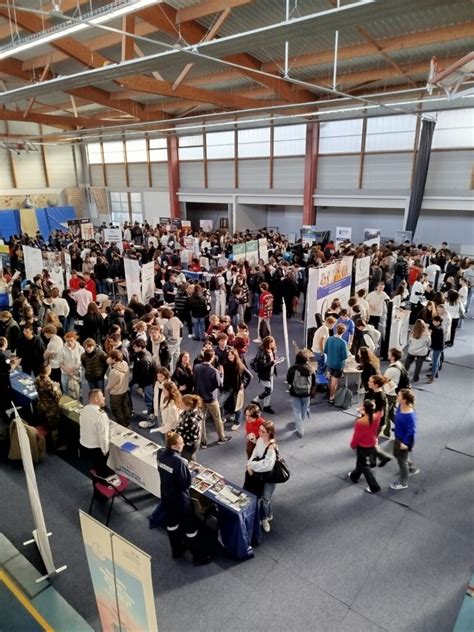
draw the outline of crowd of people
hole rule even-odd
[[[166,448],[158,460],[164,501],[168,515],[166,522],[173,555],[181,555],[186,537],[191,551],[194,528],[189,497],[190,475],[186,464],[210,445],[206,418],[211,418],[218,446],[228,443],[236,431],[245,436],[246,487],[260,498],[262,529],[270,532],[272,516],[271,500],[276,484],[266,483],[264,474],[272,471],[277,456],[276,425],[268,416],[278,415],[271,403],[279,366],[286,360],[278,353],[274,317],[285,303],[287,319],[304,312],[308,268],[329,263],[344,255],[371,257],[369,288],[355,292],[345,306],[336,298],[320,319],[307,348],[299,348],[285,375],[292,405],[295,435],[303,439],[319,375],[328,376],[327,405],[336,403],[345,364],[351,355],[360,369],[364,396],[350,446],[357,452],[356,466],[348,475],[353,484],[364,474],[370,494],[381,491],[372,469],[396,458],[400,476],[390,485],[395,491],[407,488],[409,476],[418,472],[410,457],[416,434],[415,399],[408,374],[414,363],[412,382],[418,382],[426,362],[428,384],[434,382],[442,369],[445,347],[452,346],[472,299],[474,263],[450,252],[447,243],[437,249],[422,245],[386,243],[381,247],[345,243],[337,251],[333,242],[317,245],[294,243],[276,232],[195,234],[201,252],[183,265],[185,232],[136,224],[123,226],[123,244],[106,243],[99,228],[92,242],[54,231],[47,244],[42,238],[14,237],[10,240],[10,267],[4,266],[2,283],[8,288],[10,306],[0,313],[0,378],[5,390],[10,390],[9,371],[17,367],[34,376],[38,397],[36,413],[49,431],[50,449],[62,450],[59,403],[62,393],[78,400],[88,392],[80,423],[82,454],[98,475],[113,481],[114,474],[107,466],[109,438],[107,409],[113,419],[127,428],[132,423],[155,435]],[[117,281],[124,279],[124,257],[155,263],[155,287],[161,292],[144,304],[135,294],[126,303],[116,298]],[[70,253],[72,267],[66,287],[62,293],[46,268],[26,280],[22,244]],[[410,310],[411,328],[407,350],[389,349],[389,366],[383,372],[378,355],[384,334],[380,323],[388,301]],[[268,260],[253,265],[232,259],[232,246],[259,237],[267,238]],[[258,380],[261,390],[252,401],[245,392],[252,380]],[[0,413],[6,419],[12,392],[0,400]],[[256,353],[250,353],[252,319],[256,324]],[[395,440],[391,455],[378,444],[391,439]],[[205,563],[208,557],[195,547],[195,563]],[[199,275],[197,280],[188,278],[186,269]],[[186,335],[200,345],[187,345]]]

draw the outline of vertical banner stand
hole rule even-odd
[[[288,369],[291,364],[290,360],[289,345],[288,331],[287,322],[287,314],[286,305],[283,299],[282,302],[282,312],[283,324],[283,328],[285,347],[286,358]]]

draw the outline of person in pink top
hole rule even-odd
[[[363,473],[368,486],[364,489],[369,493],[377,493],[381,489],[370,468],[370,462],[375,456],[375,447],[377,443],[380,421],[380,415],[376,410],[375,402],[372,400],[365,400],[360,409],[361,415],[356,421],[350,446],[356,450],[357,457],[355,469],[347,474],[353,483],[357,483]]]

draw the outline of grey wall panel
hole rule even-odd
[[[255,205],[237,204],[236,213],[236,225],[234,229],[235,231],[254,230],[260,228],[264,228],[269,225],[267,219],[267,205]]]
[[[210,161],[207,163],[208,175],[208,189],[235,189],[235,184],[234,161]]]
[[[50,187],[73,187],[77,186],[73,154],[73,147],[70,145],[44,145],[45,160],[47,167],[48,178]]]
[[[446,213],[445,211],[423,210],[422,208],[415,235],[415,239],[416,243],[422,242],[440,246],[443,241],[447,241],[452,246],[455,244],[462,244],[458,252],[461,254],[474,255],[474,228],[473,213],[468,211],[466,212],[459,211]]]
[[[434,151],[431,155],[426,187],[427,192],[432,190],[442,192],[448,188],[452,194],[452,190],[465,191],[471,188],[472,173],[474,161],[474,150],[466,150],[464,151]]]
[[[46,187],[46,183],[43,160],[41,151],[34,151],[30,152],[21,152],[20,154],[12,153],[17,183],[17,187],[29,189],[42,188]]]
[[[268,206],[267,226],[278,228],[281,233],[288,235],[291,233],[296,233],[298,238],[300,237],[300,229],[303,223],[303,211],[302,207],[294,206]]]
[[[152,187],[154,188],[165,189],[169,189],[168,174],[168,167],[167,163],[151,163]]]
[[[107,186],[110,188],[118,187],[122,187],[126,186],[126,173],[125,164],[110,164],[106,166],[106,170]]]
[[[199,161],[195,162],[184,162],[180,163],[180,189],[204,188],[204,163]]]
[[[130,187],[135,188],[149,188],[148,165],[145,163],[129,163],[128,167],[129,181]]]
[[[389,209],[382,210],[376,209],[359,208],[355,209],[340,207],[318,207],[316,215],[316,225],[322,230],[331,230],[331,238],[335,238],[335,232],[336,226],[343,226],[352,227],[352,240],[358,243],[363,240],[363,233],[365,228],[371,228],[380,229],[382,236],[390,237],[394,237],[396,230],[402,230],[403,226],[403,210]]]
[[[412,167],[412,153],[391,153],[389,154],[369,154],[365,156],[363,180],[362,189],[390,189],[405,190],[409,189]]]
[[[13,176],[11,168],[11,158],[9,150],[0,148],[0,189],[6,189],[13,188],[14,186]]]
[[[238,164],[238,189],[269,189],[270,185],[270,163],[268,159],[262,159],[260,160],[240,160]]]
[[[104,180],[103,167],[102,165],[90,165],[91,183],[92,186],[104,186],[105,184]]]
[[[341,155],[339,156],[320,156],[318,160],[316,190],[325,189],[337,190],[340,189],[357,189],[358,185],[360,164],[360,155]]]
[[[302,191],[304,186],[304,157],[296,157],[290,158],[275,158],[273,165],[274,170],[273,177],[273,189],[288,189]]]
[[[40,127],[38,124],[34,123],[18,121],[8,121],[8,127],[9,133],[15,135],[15,134],[22,135],[35,135],[40,134]],[[57,127],[55,130],[56,134],[58,132]]]

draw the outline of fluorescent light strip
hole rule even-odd
[[[22,42],[3,50],[0,50],[0,60],[4,59],[38,46],[43,45],[70,35],[93,26],[98,26],[103,23],[142,9],[157,3],[158,0],[136,0],[136,1],[113,10],[97,17],[82,21],[78,21],[64,29],[59,29],[49,33],[47,32],[43,35],[39,34],[36,38]]]

